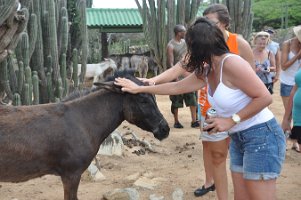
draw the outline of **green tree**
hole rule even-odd
[[[299,0],[254,0],[253,8],[254,15],[253,28],[257,31],[262,30],[265,26],[269,26],[275,28],[285,28],[301,24],[301,1]]]

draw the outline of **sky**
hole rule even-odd
[[[93,7],[96,8],[137,8],[137,6],[135,2],[135,0],[93,0]]]

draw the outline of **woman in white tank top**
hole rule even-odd
[[[123,92],[138,93],[149,93],[163,95],[173,95],[195,91],[205,86],[207,81],[209,89],[208,94],[210,102],[217,112],[217,117],[205,120],[209,124],[203,129],[211,134],[228,131],[231,138],[230,151],[230,167],[233,179],[235,199],[257,199],[274,200],[276,197],[276,180],[280,173],[285,155],[285,138],[282,130],[276,121],[272,113],[267,107],[272,102],[272,98],[268,90],[247,62],[238,56],[230,54],[222,33],[216,25],[204,18],[198,18],[188,30],[186,36],[188,52],[184,59],[178,63],[176,65],[172,72],[165,72],[158,76],[159,80],[170,81],[186,71],[195,73],[178,82],[161,83],[157,82],[148,86],[139,86],[130,80],[123,78],[119,78],[115,80],[115,84],[121,86]],[[216,149],[222,150],[225,148],[216,143]],[[205,63],[209,63],[209,67],[204,67]],[[213,167],[219,163],[212,163]],[[226,174],[220,174],[219,176],[223,176]]]
[[[284,107],[285,108],[289,99],[290,92],[293,87],[295,83],[294,79],[295,75],[300,67],[301,67],[301,39],[300,32],[296,34],[295,28],[297,28],[296,26],[294,29],[295,37],[292,38],[286,41],[282,44],[281,58],[281,62],[280,83],[281,81],[280,90],[280,95],[281,95]],[[299,34],[300,40],[298,39],[297,34]]]

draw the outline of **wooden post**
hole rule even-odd
[[[108,58],[109,57],[108,46],[107,33],[103,33],[102,31],[101,36],[101,45],[102,43],[101,49],[102,55],[101,59],[103,62],[104,58]]]

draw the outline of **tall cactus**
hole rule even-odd
[[[80,82],[82,82],[84,81],[84,77],[86,73],[86,68],[88,53],[88,35],[86,17],[86,1],[84,0],[80,0],[79,4],[78,5],[79,11],[81,18],[81,31],[80,33],[82,42],[81,49],[81,67]]]
[[[93,3],[93,0],[86,0],[86,6],[87,8],[91,8]]]
[[[33,105],[35,105],[39,104],[39,82],[38,73],[35,71],[34,70],[32,77],[33,93]]]
[[[231,31],[244,35],[242,36],[247,39],[250,37],[252,30],[253,17],[252,8],[252,0],[239,0],[241,1],[233,0],[225,0],[225,5],[228,7],[231,19],[231,28],[230,26]]]
[[[18,1],[16,0],[4,0],[0,1],[0,42],[0,62],[4,60],[8,55],[16,46],[20,34],[24,29],[28,20],[28,13],[27,9],[21,9],[23,10],[17,12],[18,5]]]
[[[74,82],[76,88],[80,86],[85,74],[85,68],[81,69],[81,77],[75,76],[67,78],[66,70],[73,67],[66,64],[67,57],[68,43],[71,41],[69,36],[67,0],[20,0],[22,5],[28,8],[22,8],[16,15],[17,0],[0,0],[0,20],[4,25],[0,24],[0,73],[0,89],[4,89],[7,97],[13,101],[13,105],[28,105],[58,101],[68,94],[69,88],[69,82]],[[73,58],[76,64],[73,68],[77,70],[77,58],[80,54],[80,62],[85,66],[87,55],[87,29],[85,19],[85,12],[86,4],[85,0],[78,0],[77,11],[82,19],[80,22],[81,30],[80,34],[81,38],[81,47],[76,54],[76,58]],[[15,56],[12,55],[12,50],[16,47]],[[18,44],[18,38],[22,38]],[[0,90],[0,95],[4,92]],[[25,32],[22,31],[26,28]]]
[[[148,4],[145,0],[143,0],[141,5],[138,0],[135,0],[141,15],[143,22],[143,31],[148,42],[150,48],[154,53],[156,62],[158,63],[160,72],[166,70],[166,48],[168,41],[172,38],[173,34],[173,27],[177,24],[189,25],[195,18],[199,7],[202,0],[177,0],[177,5],[174,0],[157,0],[155,3],[155,0],[148,0]]]
[[[6,95],[11,101],[15,95],[13,93],[17,91],[18,89],[17,76],[14,69],[13,64],[13,59],[12,52],[17,45],[20,35],[25,28],[27,24],[28,18],[28,11],[25,7],[17,12],[19,5],[17,0],[2,0],[0,3],[0,72],[1,76],[0,77],[0,94],[2,99],[2,94],[6,93]]]

